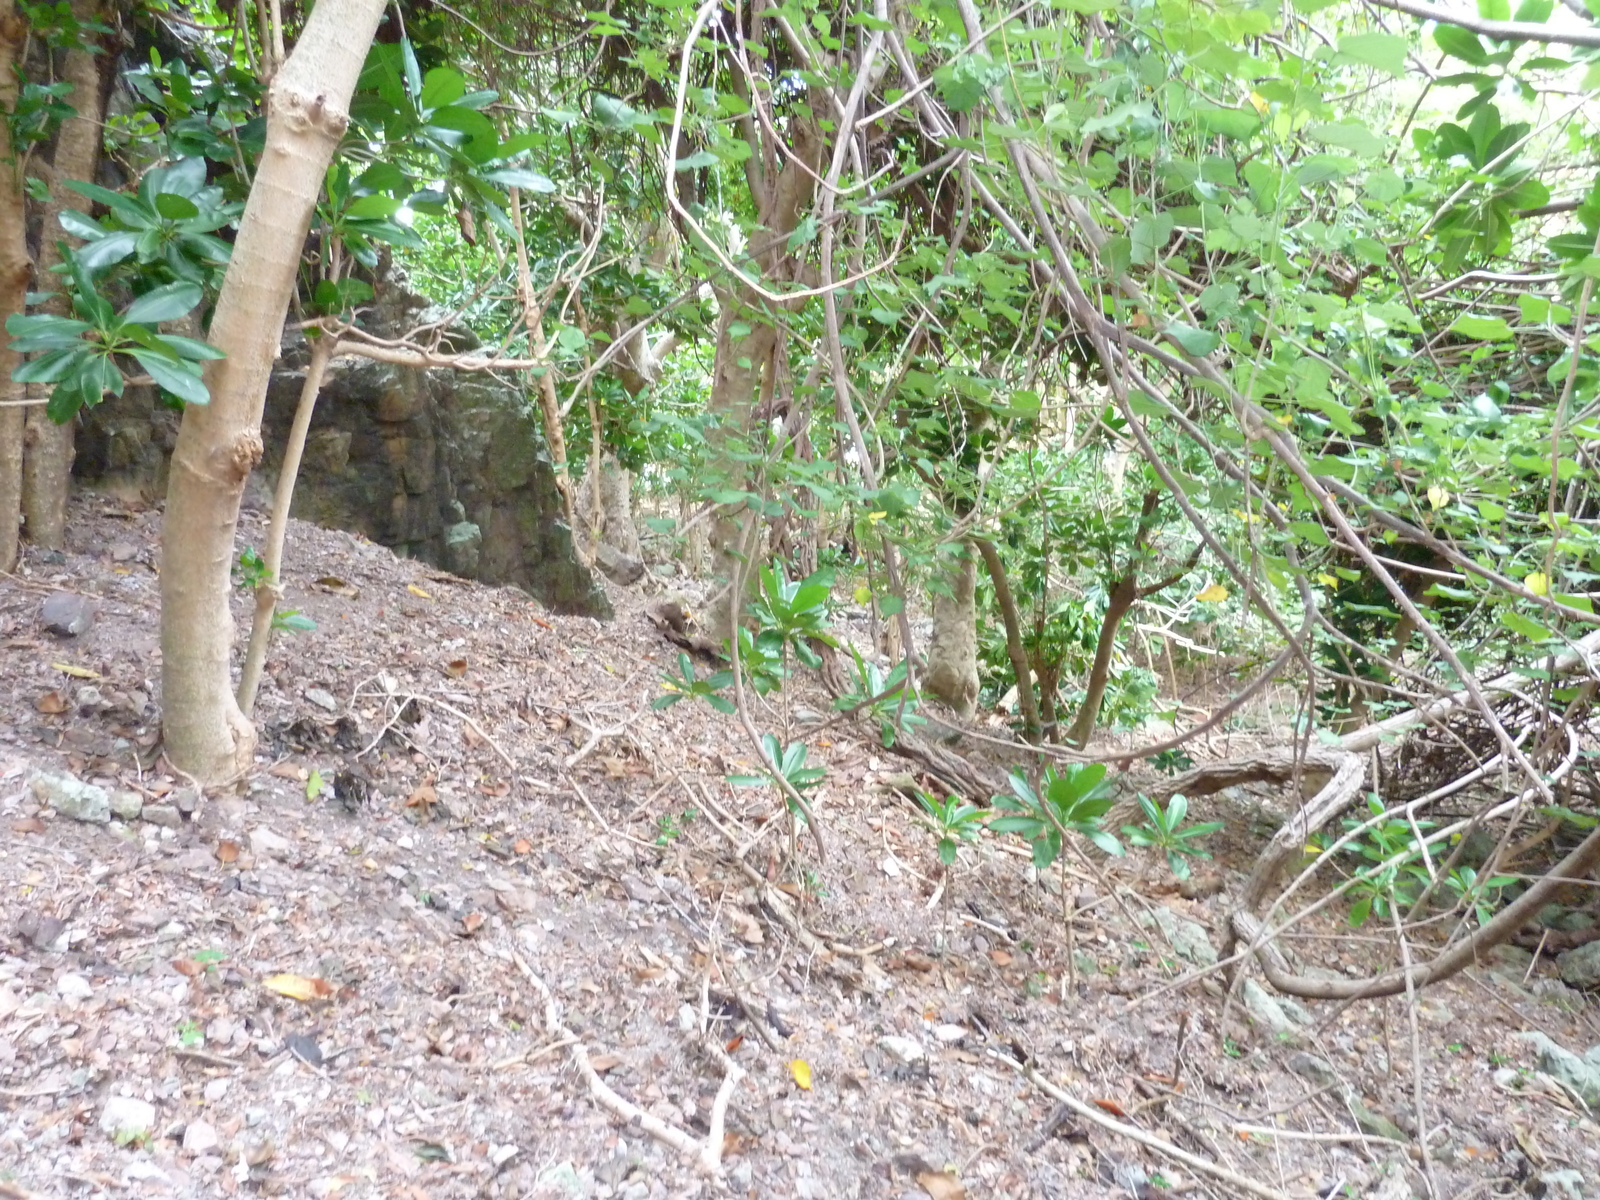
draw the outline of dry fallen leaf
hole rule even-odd
[[[790,1073],[798,1087],[808,1091],[812,1089],[812,1070],[809,1063],[802,1059],[794,1059],[789,1064]]]
[[[459,678],[467,672],[469,664],[465,658],[452,660],[445,665],[444,672],[448,677]]]
[[[170,964],[178,973],[186,977],[193,978],[203,973],[205,969],[202,964],[192,959],[174,959]]]
[[[262,981],[264,987],[290,998],[304,1002],[331,996],[335,989],[323,979],[307,977],[294,974],[284,973],[271,976]]]
[[[466,937],[474,934],[481,928],[485,921],[485,915],[479,912],[469,912],[462,917],[462,924]]]
[[[989,954],[992,961],[995,965],[1003,967],[1011,964],[1013,960],[1013,956],[1008,952],[1002,949],[992,949]]]
[[[269,769],[268,773],[274,777],[296,781],[303,782],[308,778],[308,771],[304,766],[288,763],[280,763]]]
[[[602,1054],[590,1058],[590,1066],[596,1073],[606,1073],[622,1065],[622,1059],[614,1054]]]
[[[739,1049],[743,1042],[743,1036],[739,1035],[729,1040],[725,1045],[725,1050],[730,1054]],[[660,970],[658,967],[652,970]]]
[[[43,821],[36,817],[26,817],[12,822],[11,829],[16,833],[42,833],[46,830]]]
[[[407,587],[408,592],[420,598],[428,600],[434,599],[427,591],[413,584],[408,584]]]
[[[485,778],[478,783],[478,790],[485,795],[493,797],[504,797],[510,793],[511,787],[509,781],[501,781]]]
[[[917,1182],[933,1200],[965,1200],[966,1193],[964,1187],[954,1175],[948,1172],[927,1171],[917,1174]]]
[[[66,663],[57,662],[51,664],[53,668],[73,677],[88,680],[97,680],[103,678],[100,674],[90,669]]]
[[[518,838],[513,845],[513,851],[519,855],[525,855],[531,853],[532,845],[528,839],[524,838]]]
[[[219,861],[225,864],[231,864],[238,860],[241,848],[237,842],[230,840],[223,840],[218,843],[216,850],[216,856]]]
[[[34,705],[37,711],[49,715],[56,715],[66,712],[69,706],[67,698],[59,691],[52,690],[44,693],[35,700]]]
[[[414,789],[405,802],[405,807],[412,808],[422,808],[425,814],[438,801],[437,792],[431,781],[426,780]]]
[[[1195,595],[1195,599],[1201,603],[1214,604],[1220,604],[1226,601],[1230,594],[1227,588],[1220,584],[1212,582]]]
[[[1096,1098],[1091,1098],[1091,1102],[1103,1110],[1120,1118],[1127,1118],[1127,1113],[1120,1103],[1112,1099]]]

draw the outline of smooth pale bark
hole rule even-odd
[[[48,313],[67,314],[68,306],[52,268],[62,261],[58,243],[67,237],[60,225],[60,214],[67,209],[88,213],[92,201],[63,185],[70,180],[94,181],[100,158],[106,94],[101,71],[110,69],[114,61],[107,55],[75,45],[64,56],[62,79],[73,87],[68,99],[76,115],[64,121],[58,133],[53,159],[53,183],[41,224],[37,274],[42,289],[59,292],[44,308]],[[49,419],[44,406],[27,408],[23,484],[21,503],[27,536],[34,545],[57,550],[65,545],[67,499],[74,456],[74,421],[59,425]],[[72,15],[82,23],[99,22],[104,15],[99,0],[73,0]]]
[[[166,752],[176,766],[204,782],[218,782],[249,768],[256,732],[237,704],[229,676],[234,628],[229,606],[235,532],[245,480],[262,455],[260,424],[267,386],[313,212],[330,160],[347,126],[349,101],[384,7],[384,0],[319,0],[294,49],[275,76],[268,92],[266,143],[209,332],[209,341],[228,356],[207,365],[210,404],[186,408],[172,459],[163,535],[162,602],[163,700]]]
[[[923,690],[947,704],[964,720],[975,714],[979,689],[979,679],[976,646],[976,607],[975,602],[976,560],[966,553],[960,562],[946,576],[950,594],[935,592],[932,602],[933,631],[928,644],[927,665],[921,680]]]
[[[9,114],[14,113],[21,85],[15,70],[16,57],[27,36],[27,24],[16,11],[14,0],[0,0],[0,207],[0,326],[11,315],[23,312],[32,265],[26,242],[26,203],[10,137]],[[11,373],[19,364],[20,356],[9,350],[9,338],[0,333],[0,571],[12,571],[18,560],[23,441],[26,410],[17,403],[24,399],[25,387],[11,381]]]

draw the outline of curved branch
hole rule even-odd
[[[1526,42],[1600,48],[1600,28],[1591,30],[1556,28],[1543,23],[1486,20],[1421,0],[1367,0],[1371,4],[1442,24],[1454,26],[1503,42]]]

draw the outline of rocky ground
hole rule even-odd
[[[949,879],[892,779],[908,769],[861,730],[836,725],[811,743],[829,777],[816,798],[828,855],[804,840],[792,865],[771,795],[724,782],[755,760],[738,722],[688,702],[657,712],[660,671],[677,660],[625,593],[615,623],[548,615],[521,593],[467,584],[348,535],[296,524],[288,549],[290,602],[318,628],[277,642],[262,693],[258,768],[235,788],[199,790],[164,764],[157,740],[156,513],[91,498],[79,503],[69,552],[0,580],[0,1196],[676,1197],[722,1193],[792,1197],[1419,1196],[1600,1196],[1600,1051],[1591,1001],[1526,952],[1508,951],[1419,998],[1299,1005],[1198,972],[1220,945],[1226,891],[1178,887],[1153,855],[1073,868],[1079,969],[1069,973],[1057,880],[997,835],[965,848]],[[1384,939],[1352,937],[1335,907],[1289,944],[1304,965],[1357,974],[1388,965]],[[1196,805],[1198,819],[1224,820],[1216,884],[1234,885],[1271,829],[1227,795]]]

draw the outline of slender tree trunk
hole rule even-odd
[[[109,56],[75,45],[65,53],[62,78],[73,86],[68,99],[76,114],[64,121],[58,133],[54,155],[51,197],[42,216],[37,276],[46,288],[59,287],[49,271],[62,260],[57,243],[66,236],[60,225],[60,214],[67,209],[88,212],[91,200],[63,186],[69,180],[94,181],[101,153],[105,98],[101,72],[112,64]],[[22,508],[29,541],[51,550],[65,545],[66,511],[74,453],[74,422],[59,425],[50,420],[43,405],[27,409]],[[99,0],[72,0],[72,15],[81,22],[98,22],[103,14]],[[46,310],[65,314],[68,306],[60,296]]]
[[[769,386],[775,382],[778,365],[773,359],[779,343],[777,324],[766,300],[746,284],[718,292],[719,314],[710,408],[719,421],[712,433],[708,479],[714,488],[742,491],[749,485],[749,470],[742,453],[750,447],[756,406],[765,380]],[[765,282],[771,286],[789,281],[798,269],[785,244],[810,206],[823,153],[823,140],[814,118],[796,119],[792,123],[791,155],[762,199],[759,225],[750,236]],[[755,579],[756,572],[737,560],[746,522],[760,519],[747,505],[722,505],[710,530],[713,574],[720,580]],[[732,593],[726,588],[706,616],[712,638],[731,637]]]
[[[20,88],[16,68],[17,54],[26,39],[27,24],[16,11],[14,0],[0,0],[0,325],[13,314],[23,313],[32,265],[26,241],[26,205],[18,161],[10,137],[9,116],[15,111]],[[13,571],[18,559],[23,460],[23,439],[26,409],[18,405],[25,397],[25,386],[10,381],[21,357],[8,349],[10,338],[0,334],[0,571]]]
[[[322,0],[313,8],[295,48],[273,79],[268,92],[266,143],[209,332],[210,342],[228,356],[207,365],[210,404],[186,408],[173,456],[163,534],[162,601],[163,701],[166,750],[175,765],[203,781],[218,782],[250,767],[255,741],[254,729],[237,705],[229,677],[234,627],[229,608],[230,576],[239,506],[246,478],[262,454],[260,423],[267,386],[310,223],[328,165],[348,123],[348,104],[384,6],[384,0]]]
[[[1027,740],[1037,744],[1040,739],[1041,725],[1028,658],[1023,645],[1020,619],[1003,563],[993,542],[985,538],[972,537],[969,541],[980,553],[993,583],[1004,623],[1007,649],[1016,679],[1019,706],[1022,712]]]
[[[932,602],[933,631],[928,646],[928,663],[922,677],[922,686],[927,693],[945,702],[963,719],[969,719],[976,711],[979,683],[976,647],[976,561],[969,552],[947,575],[949,594],[935,592]]]
[[[1095,655],[1088,679],[1085,699],[1067,735],[1068,744],[1077,748],[1085,746],[1095,727],[1107,687],[1117,633],[1123,619],[1133,606],[1139,594],[1136,574],[1130,572],[1117,581],[1112,590],[1099,632]]]
[[[286,446],[276,488],[263,561],[267,575],[256,588],[256,606],[251,633],[238,691],[238,705],[246,718],[251,717],[270,642],[277,605],[282,596],[281,566],[289,516],[308,431],[328,365],[340,350],[336,340],[325,334],[311,341],[308,366]]]

